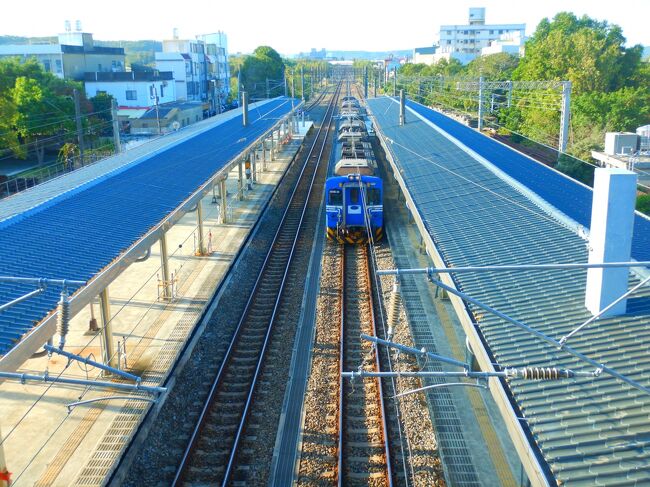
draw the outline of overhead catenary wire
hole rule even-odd
[[[17,428],[25,419],[31,410],[39,403],[54,384],[50,383],[38,398],[33,402],[25,413],[4,437],[0,439],[0,446],[13,435]],[[132,296],[129,300],[112,315],[110,321],[114,320],[136,296],[153,277],[157,275],[161,267],[160,264],[155,270]],[[130,337],[135,331],[151,308],[157,304],[155,300],[149,307],[127,336]],[[84,346],[82,346],[78,353],[82,353],[99,335],[99,331],[92,336]],[[196,224],[181,243],[183,244],[188,241],[198,227]],[[240,143],[240,140],[217,150],[217,154],[230,148]],[[171,258],[182,248],[182,244],[174,250],[170,255]],[[67,365],[59,373],[56,377],[60,377],[67,369]],[[203,156],[207,154],[215,155],[215,151],[207,151]],[[277,107],[266,113],[268,114],[281,107]],[[89,389],[87,389],[80,395],[83,397]],[[146,337],[141,337],[138,344]],[[203,155],[198,155],[195,157],[200,157]]]

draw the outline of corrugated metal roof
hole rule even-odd
[[[288,99],[283,98],[269,102],[257,111],[251,112],[251,124],[243,128],[238,117],[188,139],[145,160],[115,175],[49,202],[3,221],[0,230],[0,275],[83,280],[88,280],[122,253],[186,199],[205,181],[273,125],[292,108]],[[0,355],[5,353],[30,329],[55,307],[60,290],[52,288],[42,294],[19,304],[0,314]],[[29,286],[0,284],[0,303],[5,303],[33,289]]]
[[[382,132],[395,141],[390,147],[423,221],[448,266],[526,263],[587,262],[586,242],[476,160],[407,110],[407,125],[398,127],[398,105],[388,98],[369,100]],[[509,387],[538,446],[558,483],[572,485],[648,485],[650,481],[650,397],[604,374],[596,380],[584,379],[556,382],[536,382],[510,381]],[[586,271],[548,271],[503,273],[459,274],[455,279],[457,287],[499,310],[557,339],[591,316],[584,307]],[[412,108],[524,185],[528,186],[575,219],[588,226],[591,201],[590,190],[426,107],[409,104]],[[650,291],[646,291],[628,302],[628,315],[598,321],[569,341],[572,347],[650,387]],[[492,355],[503,366],[557,366],[588,371],[585,364],[492,315],[473,308],[473,315]],[[650,236],[649,226],[637,219],[635,230],[635,257],[644,259],[650,249],[641,246]]]

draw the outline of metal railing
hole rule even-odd
[[[112,150],[111,152],[91,153],[85,153],[83,163],[82,163],[78,155],[67,161],[58,162],[44,166],[26,170],[5,181],[0,183],[0,199],[8,197],[45,182],[65,174],[95,163],[108,157],[113,155]]]

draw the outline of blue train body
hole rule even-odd
[[[325,184],[327,238],[342,243],[354,244],[368,242],[370,234],[375,242],[383,237],[383,183],[380,177],[355,174],[329,177]]]

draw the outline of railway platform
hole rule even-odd
[[[111,322],[120,366],[142,377],[143,384],[159,384],[166,375],[216,289],[226,274],[281,177],[300,147],[305,134],[312,124],[299,123],[292,139],[279,146],[275,159],[258,164],[258,170],[250,189],[245,184],[240,197],[237,166],[231,170],[225,183],[228,201],[227,222],[221,223],[220,198],[210,193],[202,198],[205,255],[200,255],[195,213],[187,213],[166,232],[172,276],[171,295],[165,298],[161,291],[160,251],[154,245],[143,260],[132,264],[110,285],[109,302],[112,312]],[[89,486],[102,484],[150,406],[149,402],[133,399],[134,393],[122,399],[97,400],[115,393],[88,388],[37,383],[3,382],[0,396],[1,426],[5,459],[13,485],[68,485]],[[94,330],[101,310],[96,300],[76,315],[71,322],[65,350],[101,360],[101,335]],[[22,373],[47,373],[52,376],[64,375],[81,379],[103,379],[102,371],[80,363],[69,363],[66,357],[45,355],[28,360],[18,371]],[[98,401],[79,405],[73,403],[82,401]],[[24,211],[20,207],[9,212]]]

